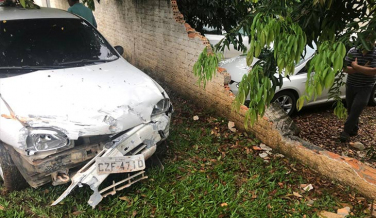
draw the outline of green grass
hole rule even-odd
[[[114,196],[106,197],[94,210],[86,203],[92,193],[88,187],[78,188],[60,204],[53,207],[49,206],[65,189],[68,185],[55,187],[46,185],[35,190],[31,188],[0,197],[0,205],[4,207],[0,212],[0,216],[13,217],[147,217],[302,217],[318,217],[317,213],[323,210],[335,212],[337,208],[342,208],[344,203],[352,206],[353,217],[364,217],[365,201],[356,201],[354,196],[359,196],[348,188],[340,186],[336,186],[333,182],[322,179],[303,166],[286,158],[271,157],[267,162],[258,156],[258,152],[254,151],[251,147],[260,143],[257,139],[242,133],[233,133],[227,129],[227,120],[217,117],[210,113],[193,108],[181,99],[174,99],[176,110],[171,128],[171,133],[167,142],[168,148],[166,153],[159,154],[165,167],[164,172],[157,168],[149,169],[147,173],[148,179],[119,192]],[[301,184],[313,184],[316,189],[305,193],[299,188]],[[196,114],[201,118],[197,122],[192,119]],[[292,192],[300,193],[303,197],[295,197]]]

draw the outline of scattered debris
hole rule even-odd
[[[272,148],[269,147],[264,144],[261,143],[260,146],[261,149],[265,151],[272,151]]]
[[[199,117],[197,115],[193,117],[193,120],[197,121],[198,119],[199,121]]]
[[[221,207],[227,207],[229,205],[227,203],[223,203],[222,202]]]
[[[119,199],[125,201],[130,202],[131,200],[126,196],[121,196],[123,197],[119,197]]]
[[[278,154],[280,153],[276,154],[275,153],[275,157],[278,157],[282,158],[286,157],[282,154]]]
[[[303,190],[307,192],[313,189],[313,188],[312,184],[307,184],[309,185],[305,184],[302,184],[301,186]],[[305,185],[303,188],[302,185]]]
[[[260,157],[264,159],[264,158],[268,157],[268,154],[265,152],[263,152],[259,154]]]
[[[299,198],[302,198],[303,196],[296,192],[293,192],[293,195]]]
[[[343,207],[345,208],[338,209],[337,212],[338,215],[347,216],[349,215],[350,211],[350,207]]]
[[[368,212],[371,216],[375,216],[376,218],[376,205],[374,204],[372,208],[372,204],[368,204]]]
[[[360,142],[350,142],[350,144],[349,142],[350,146],[360,151],[361,151],[365,150],[365,146]]]
[[[366,152],[362,151],[357,151],[357,153],[358,157],[362,158],[366,157]]]
[[[72,215],[77,216],[83,213],[85,211],[76,211],[72,213]]]
[[[315,201],[311,199],[307,201],[307,205],[309,206],[313,206],[313,205]]]
[[[235,128],[235,123],[231,121],[228,122],[228,127],[230,131],[235,132],[238,130]]]
[[[253,150],[257,150],[258,151],[263,150],[261,148],[257,146],[253,146]]]
[[[343,129],[344,122],[336,117],[333,113],[333,109],[330,104],[320,107],[306,108],[294,116],[292,118],[301,131],[298,136],[303,139],[322,148],[340,155],[343,155],[354,158],[376,169],[376,161],[374,160],[376,156],[376,150],[373,145],[375,145],[376,117],[375,115],[376,111],[376,107],[372,106],[369,106],[365,108],[360,117],[361,127],[358,132],[358,135],[351,137],[351,142],[361,142],[365,147],[365,156],[362,152],[359,156],[358,150],[352,146],[347,142],[341,143],[338,138],[340,133]]]
[[[322,211],[319,213],[319,217],[322,218],[345,218],[343,217],[345,216],[341,215],[334,213],[326,211]]]

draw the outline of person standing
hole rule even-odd
[[[96,28],[97,28],[97,24],[93,14],[92,11],[81,3],[79,3],[79,0],[68,0],[68,2],[70,6],[68,9],[68,12],[78,15],[85,19],[89,22]]]
[[[376,82],[376,49],[375,47],[370,51],[363,51],[356,48],[350,49],[345,59],[347,63],[347,68],[343,70],[348,74],[346,85],[346,100],[347,106],[348,116],[345,123],[343,132],[340,133],[340,141],[343,142],[349,141],[350,136],[355,136],[358,134],[359,124],[359,118],[363,110],[367,105],[371,95],[374,86]]]

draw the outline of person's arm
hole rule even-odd
[[[367,66],[368,65],[364,66],[358,65],[357,58],[354,59],[356,60],[352,62],[351,65],[354,71],[355,70],[357,72],[367,75],[371,76],[376,75],[376,68],[372,68]]]
[[[345,73],[350,74],[356,73],[356,71],[353,67],[347,66],[348,67],[344,67],[343,70]]]

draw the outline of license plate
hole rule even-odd
[[[145,161],[143,153],[138,155],[129,156],[113,157],[100,157],[96,158],[96,161],[97,173],[100,174],[121,173],[139,171],[145,169]]]

